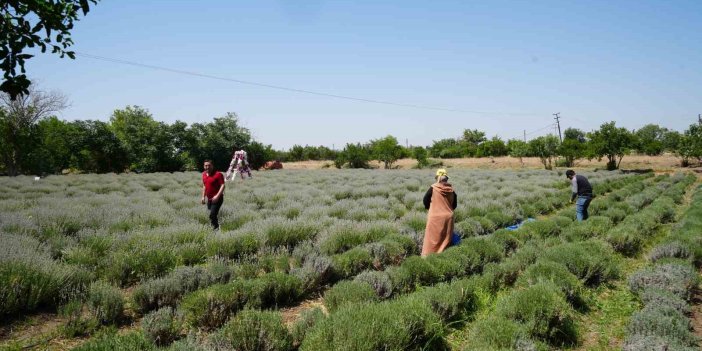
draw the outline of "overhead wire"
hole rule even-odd
[[[464,113],[490,115],[536,116],[541,114],[529,113],[502,112],[480,111],[459,109],[413,104],[401,103],[389,101],[348,96],[309,90],[288,87],[224,77],[196,72],[177,69],[125,60],[112,58],[79,52],[74,52],[78,56],[103,61],[128,65],[186,75],[231,82],[292,92],[342,99],[359,102],[379,104],[410,108],[459,113]]]

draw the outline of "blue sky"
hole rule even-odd
[[[521,137],[525,129],[532,138],[552,131],[553,113],[561,112],[562,128],[574,127],[589,131],[610,120],[630,129],[653,123],[682,131],[702,113],[702,1],[328,1],[316,0],[282,1],[166,1],[106,0],[95,5],[89,14],[75,25],[73,50],[82,53],[232,79],[359,98],[456,110],[444,111],[368,103],[298,93],[131,66],[78,56],[76,60],[62,59],[55,55],[39,55],[27,62],[28,73],[43,89],[61,91],[68,96],[72,106],[59,115],[66,120],[85,119],[108,120],[113,110],[130,105],[143,106],[159,121],[207,122],[230,111],[237,114],[258,140],[282,150],[296,144],[323,145],[340,149],[347,142],[364,142],[390,134],[412,145],[428,145],[441,138],[458,137],[465,128],[484,130],[488,136]]]

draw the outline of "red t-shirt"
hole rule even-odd
[[[220,188],[224,182],[224,177],[221,172],[217,171],[211,176],[206,172],[203,172],[202,177],[203,183],[205,187],[205,194],[208,199],[213,198],[218,192]]]

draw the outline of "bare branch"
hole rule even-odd
[[[4,108],[7,112],[11,122],[15,128],[21,128],[30,126],[43,119],[63,110],[69,106],[67,98],[63,93],[56,91],[47,92],[36,89],[32,86],[29,93],[20,95],[13,101],[9,94],[0,94],[0,108]]]

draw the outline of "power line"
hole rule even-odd
[[[524,139],[526,139],[526,136],[542,131],[548,129],[553,128],[555,125],[555,123],[551,123],[547,125],[538,129],[528,132],[524,131],[523,136]],[[520,137],[512,137],[514,138],[509,138],[512,139],[517,139]]]
[[[354,97],[314,91],[280,86],[230,78],[201,73],[170,68],[124,60],[89,54],[85,53],[75,52],[77,56],[109,62],[164,71],[186,75],[232,82],[292,92],[342,99],[360,102],[389,105],[394,106],[421,109],[460,113],[483,114],[495,115],[536,116],[540,114],[528,113],[496,112],[467,110],[448,108],[401,103],[379,100]]]

